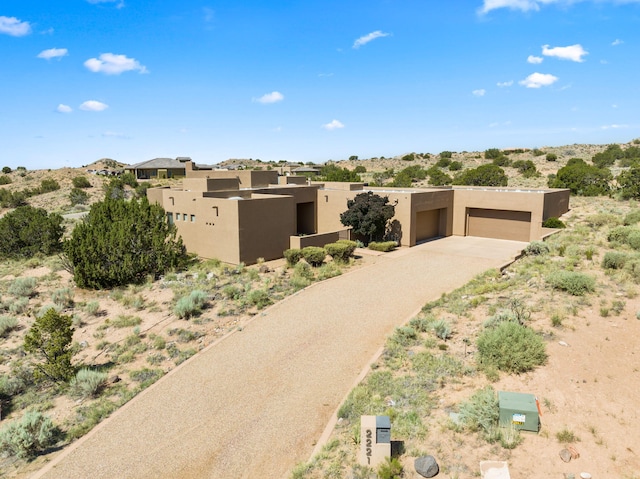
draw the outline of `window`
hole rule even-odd
[[[178,221],[179,221],[181,216],[180,213],[176,213],[175,216],[175,220]]]
[[[169,212],[167,212],[167,218],[169,225],[175,224],[174,223],[173,213]]]
[[[183,214],[183,221],[187,221],[187,214]]]
[[[190,220],[191,222],[195,222],[195,215],[191,214],[193,215],[190,215]]]

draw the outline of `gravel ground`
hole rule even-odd
[[[326,424],[363,369],[394,328],[407,320],[425,303],[464,284],[482,271],[500,266],[518,254],[527,243],[469,237],[450,237],[408,249],[398,250],[372,265],[312,286],[267,309],[244,328],[215,343],[149,388],[38,472],[33,478],[88,478],[284,478],[298,462],[308,459]]]

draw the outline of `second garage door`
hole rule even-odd
[[[531,216],[531,212],[486,209],[474,208],[468,209],[467,224],[467,235],[474,236],[521,241],[529,241],[530,236]]]
[[[424,241],[428,239],[440,236],[440,209],[433,210],[423,211],[416,213],[416,242]]]

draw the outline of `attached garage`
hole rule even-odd
[[[473,236],[522,241],[529,241],[531,228],[531,212],[488,209],[472,208],[467,208],[467,222],[466,235]]]
[[[416,226],[416,243],[440,236],[445,235],[440,232],[441,213],[442,209],[436,209],[432,210],[422,211],[416,213],[416,218],[415,222]]]

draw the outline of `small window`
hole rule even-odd
[[[180,213],[175,213],[175,219],[176,221],[180,221],[180,217],[181,217]]]
[[[187,214],[183,214],[183,221],[187,221]]]
[[[167,212],[167,218],[168,222],[170,225],[174,223],[173,213],[169,212]]]
[[[190,215],[190,220],[191,222],[195,222],[195,215],[191,214],[193,215]]]

